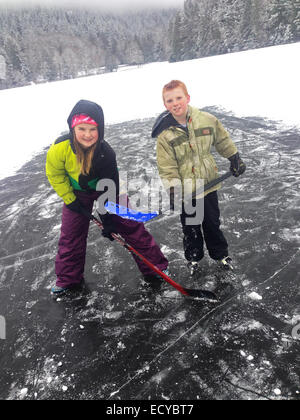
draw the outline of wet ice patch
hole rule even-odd
[[[233,187],[238,190],[241,191],[246,189],[247,187],[246,185],[240,184],[234,184]]]
[[[262,329],[263,328],[263,324],[262,324],[258,321],[257,321],[254,320],[250,322],[247,326],[247,327],[249,330],[253,330]]]
[[[54,391],[62,391],[66,392],[70,387],[74,389],[73,382],[74,375],[67,376],[61,369],[62,363],[57,363],[55,360],[55,356],[45,358],[45,360],[37,360],[38,364],[38,371],[34,369],[27,371],[24,378],[24,383],[22,387],[18,387],[16,383],[12,383],[8,399],[11,400],[18,400],[27,398],[30,399],[46,399],[49,392]]]
[[[242,280],[242,286],[245,287],[250,285],[248,284],[252,283],[248,280],[244,280],[243,282]]]
[[[248,355],[245,351],[241,350],[240,353],[241,356],[245,358],[247,359],[245,360],[251,361],[255,360],[254,359],[253,355],[249,354]]]
[[[38,301],[29,301],[31,302],[26,302],[25,308],[27,309],[31,309],[37,302]]]
[[[23,390],[22,388],[20,392],[19,396],[20,394],[20,399],[24,399],[26,396],[28,392],[28,388],[23,388]]]
[[[171,369],[171,368],[168,367],[162,371],[154,375],[150,380],[151,381],[157,383],[155,384],[160,384],[168,375]]]
[[[128,134],[121,134],[120,137],[122,139],[127,139],[138,138],[140,137],[140,133],[132,133],[132,132]]]
[[[119,258],[116,254],[116,248],[106,240],[105,245],[105,250],[103,259],[99,262],[96,263],[92,266],[92,270],[94,274],[101,276],[101,278],[105,278],[110,279],[114,277],[115,273],[115,268],[124,265],[124,258]],[[95,245],[89,242],[87,247]],[[103,261],[105,262],[103,265]],[[100,235],[101,237],[101,232]]]
[[[233,231],[233,234],[238,238],[242,237],[241,236],[241,233],[237,231]]]
[[[117,348],[122,350],[126,348],[125,344],[121,341],[119,341],[117,345]]]
[[[276,396],[280,396],[282,392],[280,392],[282,391],[278,388],[274,389],[273,391]]]
[[[46,206],[42,208],[42,209],[39,213],[37,217],[37,220],[44,219],[50,219],[56,216],[56,211],[55,207],[46,207]]]
[[[256,301],[261,301],[263,299],[262,296],[255,292],[253,292],[249,294],[248,293],[248,297],[253,300]]]
[[[300,323],[300,314],[294,314],[289,321],[287,317],[286,316],[287,321],[286,321],[288,324],[295,325],[299,323]]]
[[[8,219],[9,221],[6,226],[5,231],[6,235],[12,231],[15,231],[15,229],[18,229],[19,220],[18,219],[19,214],[24,206],[24,199],[20,199],[12,205],[8,207],[6,211],[3,212],[2,217]]]
[[[92,306],[96,303],[99,298],[99,293],[96,291],[92,291],[92,294],[91,292],[90,297],[86,305],[88,307]]]
[[[294,227],[290,229],[287,228],[283,229],[281,233],[279,233],[279,236],[283,239],[288,241],[291,242],[295,241],[296,243],[300,243],[300,228]]]
[[[264,329],[264,325],[258,321],[254,320],[251,320],[251,321],[243,323],[234,330],[237,331],[241,331],[239,332],[249,331],[260,330]]]
[[[173,327],[175,325],[183,323],[186,321],[186,317],[187,315],[186,311],[183,311],[178,313],[172,318],[167,319],[163,319],[155,324],[154,323],[153,330],[157,332],[163,331],[166,331]]]
[[[113,312],[108,312],[104,314],[104,317],[107,319],[115,320],[120,318],[122,316],[122,312],[120,311],[117,311]]]
[[[177,298],[179,296],[179,292],[176,290],[166,290],[168,291],[164,291],[164,297],[169,298]]]
[[[0,285],[1,287],[6,284],[7,280],[7,272],[4,267],[0,265]]]
[[[43,271],[41,270],[36,277],[32,279],[32,281],[30,285],[31,291],[35,291],[39,289],[43,283],[51,279],[51,284],[46,286],[48,286],[49,289],[55,279],[54,269],[53,266],[52,266]],[[53,259],[49,257],[49,260]],[[54,260],[54,255],[53,258]]]

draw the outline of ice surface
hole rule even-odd
[[[299,176],[299,131],[263,118],[239,118],[218,108],[205,108],[220,118],[236,142],[247,165],[247,172],[239,179],[228,179],[219,194],[223,230],[228,240],[235,267],[235,272],[223,273],[206,254],[196,277],[189,277],[182,249],[182,234],[178,216],[165,216],[147,226],[169,259],[172,279],[188,288],[211,287],[220,296],[220,302],[216,304],[188,300],[166,283],[155,289],[144,284],[133,260],[125,249],[102,238],[97,226],[90,226],[85,274],[87,286],[83,292],[55,302],[50,297],[50,288],[55,280],[54,264],[61,219],[61,203],[47,182],[44,171],[46,152],[37,155],[14,176],[0,181],[0,235],[0,315],[6,317],[7,339],[0,341],[0,399],[163,399],[299,399],[299,360],[300,341],[292,335],[300,321],[299,302],[299,190],[297,181]],[[156,110],[150,118],[111,125],[106,128],[106,139],[116,151],[120,170],[129,169],[130,180],[137,176],[149,183],[149,170],[156,174],[155,142],[149,138]],[[220,169],[227,170],[229,163],[215,155]],[[46,89],[46,85],[33,87],[37,91]],[[186,62],[173,67],[184,69]],[[171,65],[156,64],[162,69]],[[287,46],[289,51],[297,47]],[[73,87],[79,81],[71,81]]]
[[[242,140],[239,147],[248,167],[242,179],[225,182],[219,196],[224,231],[229,241],[236,268],[234,273],[220,273],[206,254],[197,277],[189,278],[182,250],[182,236],[178,217],[164,218],[147,225],[170,260],[172,278],[187,287],[214,287],[222,300],[217,305],[187,300],[166,283],[158,291],[144,285],[131,257],[121,246],[103,240],[96,225],[90,227],[86,268],[86,292],[67,299],[51,300],[49,290],[55,279],[54,264],[61,213],[61,205],[46,182],[41,182],[44,172],[45,153],[34,159],[35,176],[29,164],[23,172],[21,181],[18,176],[2,181],[0,227],[2,242],[0,258],[0,307],[8,328],[7,341],[2,341],[0,391],[0,397],[6,399],[93,399],[97,398],[126,399],[208,399],[299,399],[299,340],[292,338],[292,330],[300,323],[299,302],[299,249],[296,222],[300,204],[296,197],[293,176],[300,168],[294,153],[298,149],[299,131],[283,129],[275,123],[260,119],[240,119],[216,109],[208,109],[221,119],[235,139]],[[141,157],[147,156],[148,168],[156,167],[153,145],[146,134],[150,132],[153,119],[111,125],[107,130],[107,139],[117,152],[120,169],[127,167],[127,159],[131,161],[129,176],[147,176]],[[132,130],[139,134],[128,148],[119,134],[128,135],[128,143]],[[41,217],[44,201],[51,217]],[[270,152],[269,159],[257,165]],[[253,198],[260,197],[259,208]],[[225,162],[217,157],[222,168]],[[258,300],[250,297],[264,297]]]

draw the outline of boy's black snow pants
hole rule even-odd
[[[204,256],[204,240],[206,245],[209,255],[213,260],[218,260],[228,256],[228,244],[220,228],[220,214],[217,191],[215,191],[204,197],[204,217],[202,223],[197,225],[186,225],[186,218],[192,217],[191,214],[187,215],[183,208],[181,216],[181,220],[184,237],[183,238],[183,242],[185,257],[188,261],[200,261]]]

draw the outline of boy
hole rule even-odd
[[[175,194],[174,187],[183,184],[185,180],[191,179],[192,185],[192,192],[196,192],[196,179],[204,179],[204,185],[218,177],[217,167],[210,148],[214,146],[220,155],[230,160],[231,164],[230,169],[235,177],[239,176],[245,171],[246,167],[240,157],[237,149],[231,138],[218,119],[209,113],[203,112],[189,105],[190,97],[184,82],[174,80],[163,87],[163,101],[167,110],[158,117],[153,128],[152,137],[157,137],[157,162],[160,177],[165,184],[172,185],[169,189],[171,208],[174,207]],[[185,255],[192,275],[197,268],[199,262],[204,256],[203,246],[205,241],[209,256],[213,259],[220,262],[227,268],[231,268],[231,259],[228,255],[228,244],[220,228],[220,215],[217,192],[220,187],[220,183],[204,193],[204,215],[202,223],[191,225],[186,221],[190,217],[182,206],[181,220],[184,237],[183,242]]]

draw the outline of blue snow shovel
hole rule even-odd
[[[156,220],[162,217],[164,214],[156,212],[152,213],[148,213],[138,212],[134,210],[130,209],[125,206],[120,205],[110,201],[105,204],[105,209],[110,213],[115,214],[123,218],[145,223],[151,220]],[[226,179],[232,176],[232,172],[230,171],[212,181],[208,183],[204,186],[204,189],[198,190],[194,193],[192,197],[194,198],[198,195],[212,188]]]

